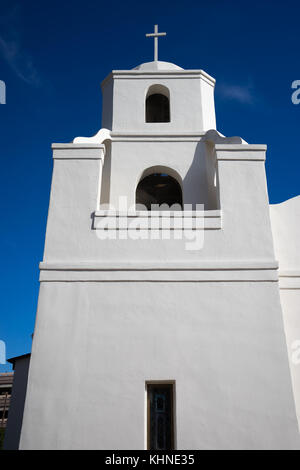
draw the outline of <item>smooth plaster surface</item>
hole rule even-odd
[[[53,149],[54,164],[44,256],[41,266],[41,283],[21,441],[21,449],[142,449],[145,445],[145,382],[151,380],[173,380],[176,388],[176,444],[179,449],[266,449],[298,448],[299,438],[286,339],[279,293],[277,263],[274,250],[264,163],[266,147],[262,145],[248,145],[240,138],[226,139],[215,131],[215,113],[213,97],[214,80],[204,72],[173,69],[150,70],[148,66],[139,70],[114,71],[103,82],[103,127],[109,130],[98,133],[110,137],[96,145],[97,137],[72,144],[54,144]],[[106,217],[99,204],[109,202],[116,205],[120,196],[125,196],[134,204],[136,187],[142,173],[163,166],[179,174],[182,184],[184,202],[204,205],[204,226],[194,233],[205,237],[202,250],[187,251],[185,240],[151,239],[101,240],[96,222]],[[144,123],[145,99],[148,88],[156,84],[167,86],[170,92],[171,123],[157,124]],[[293,301],[289,302],[294,316]]]

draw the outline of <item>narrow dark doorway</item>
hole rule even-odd
[[[174,423],[173,412],[174,408],[173,389],[173,384],[148,384],[147,387],[148,422],[148,450],[174,450]]]

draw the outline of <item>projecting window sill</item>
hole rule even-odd
[[[183,228],[195,230],[214,230],[221,229],[221,210],[191,211],[125,211],[99,210],[94,212],[93,223],[93,229],[118,229],[133,229],[164,230],[169,228],[172,230],[179,230]],[[134,221],[134,225],[130,224]]]

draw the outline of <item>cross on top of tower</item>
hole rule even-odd
[[[146,34],[146,37],[153,37],[154,39],[154,61],[158,61],[158,37],[162,36],[166,36],[166,32],[159,33],[158,30],[158,25],[155,25],[154,28],[154,33],[150,33]]]

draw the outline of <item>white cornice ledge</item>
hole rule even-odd
[[[80,261],[74,262],[60,261],[42,261],[39,266],[41,270],[127,270],[197,270],[204,271],[215,270],[219,271],[242,270],[278,270],[278,262],[270,260],[237,261],[231,260],[221,261],[209,260],[189,261],[191,260],[175,261],[130,261],[119,262],[95,261]]]
[[[106,83],[113,78],[126,79],[138,79],[153,78],[158,75],[160,79],[165,78],[201,78],[209,84],[214,87],[216,82],[216,80],[211,76],[203,70],[199,69],[185,70],[187,69],[177,70],[174,69],[170,70],[158,70],[154,71],[138,70],[133,69],[131,70],[114,70],[101,82],[101,87],[105,86]]]
[[[103,144],[99,144],[93,143],[95,144],[81,143],[53,143],[51,146],[52,149],[83,149],[90,148],[105,149],[105,145]]]
[[[247,145],[241,144],[216,144],[215,147],[217,160],[226,160],[255,161],[265,161],[266,157],[266,153],[267,147],[266,145],[246,144]]]
[[[148,132],[143,130],[139,131],[132,132],[114,131],[111,132],[111,137],[112,141],[129,141],[138,142],[151,141],[149,142],[164,141],[170,142],[177,141],[193,141],[199,142],[206,132],[187,132],[169,131],[166,129],[165,131],[155,130]]]
[[[221,218],[221,210],[209,210],[197,211],[193,210],[177,211],[160,211],[134,210],[128,211],[106,210],[100,210],[102,209],[95,211],[94,215],[98,217],[109,216],[122,217],[126,218],[141,217],[148,218],[157,217],[162,218],[166,217],[180,218],[184,217],[191,218]]]
[[[53,159],[56,160],[62,159],[63,160],[67,159],[80,160],[103,160],[105,155],[105,145],[101,144],[85,144],[87,143],[73,144],[74,143],[62,144],[56,143],[52,144],[53,154]]]
[[[99,210],[94,212],[94,218],[93,229],[98,229],[103,230],[102,221],[105,221],[105,230],[137,230],[136,225],[131,226],[131,220],[135,219],[139,219],[141,224],[138,228],[149,231],[164,230],[166,227],[163,222],[167,219],[169,230],[181,230],[184,228],[195,230],[218,230],[222,228],[221,214],[221,210],[195,211],[147,211],[136,211],[132,210],[128,211],[104,210]]]
[[[245,151],[249,150],[254,151],[266,151],[267,149],[267,145],[263,144],[225,144],[221,143],[223,144],[215,144],[216,151],[217,150],[238,151]]]

